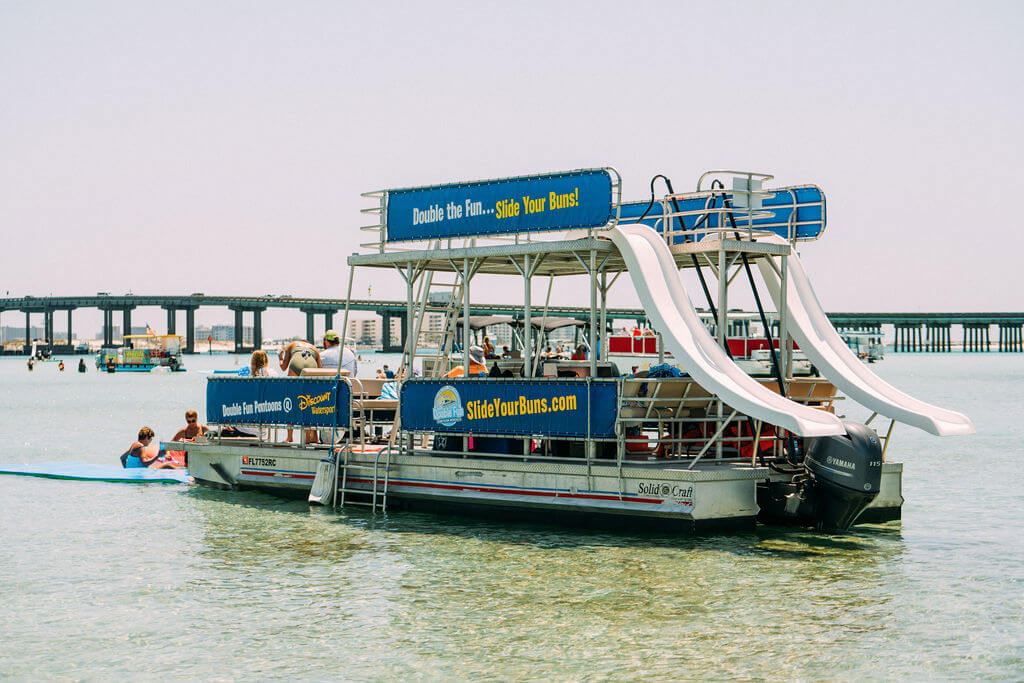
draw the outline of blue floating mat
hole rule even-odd
[[[132,483],[185,483],[189,477],[186,469],[161,469],[135,468],[125,469],[117,465],[109,465],[69,462],[50,462],[22,465],[0,464],[0,474],[8,474],[63,479]]]

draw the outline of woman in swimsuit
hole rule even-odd
[[[287,376],[299,376],[303,368],[321,368],[321,361],[317,349],[311,344],[303,340],[297,340],[288,344],[279,356],[281,370],[287,372]]]
[[[303,368],[318,368],[322,367],[320,356],[316,348],[305,340],[297,340],[288,344],[279,355],[281,370],[286,372],[289,377],[300,376]],[[317,443],[317,430],[306,430],[306,443]],[[286,442],[292,442],[293,436],[293,430],[288,428]]]

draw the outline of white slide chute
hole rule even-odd
[[[750,417],[772,424],[804,437],[818,437],[846,434],[840,419],[831,413],[795,403],[763,386],[738,367],[710,334],[698,316],[680,280],[678,268],[663,237],[649,226],[633,224],[614,227],[607,233],[624,258],[642,304],[655,329],[662,335],[664,345],[699,384],[719,397],[727,405]]]
[[[847,346],[829,320],[815,294],[798,256],[794,253],[787,257],[787,295],[786,304],[789,332],[818,370],[846,395],[866,407],[880,414],[940,436],[972,434],[975,430],[970,419],[961,413],[937,407],[914,398],[896,389],[869,370]],[[770,262],[766,259],[759,261],[760,272],[775,303],[779,307],[781,288],[780,276]],[[781,244],[788,244],[782,237],[767,237],[758,240]]]

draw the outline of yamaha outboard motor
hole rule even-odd
[[[814,439],[809,446],[801,469],[788,481],[771,481],[761,484],[758,489],[758,503],[765,521],[810,525],[819,530],[833,532],[847,530],[878,494],[881,479],[882,453],[878,436],[871,428],[859,423],[845,422],[846,435]]]

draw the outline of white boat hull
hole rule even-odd
[[[756,501],[756,483],[770,477],[769,469],[742,463],[700,463],[690,471],[683,463],[666,461],[642,461],[625,463],[620,474],[613,461],[577,462],[455,457],[416,455],[395,457],[388,473],[387,504],[389,508],[412,507],[475,513],[508,513],[515,517],[586,525],[619,522],[635,530],[664,529],[686,532],[726,528],[753,528],[759,510]],[[200,483],[219,487],[259,489],[286,496],[306,496],[311,486],[324,450],[241,445],[189,444],[180,446],[188,452],[189,473]],[[882,491],[869,510],[873,522],[899,518],[901,464],[887,463],[883,474]],[[347,478],[348,496],[359,490],[369,496],[373,489],[374,453],[350,457],[350,463],[358,466]],[[382,496],[385,473],[382,459],[377,474],[378,497]]]

